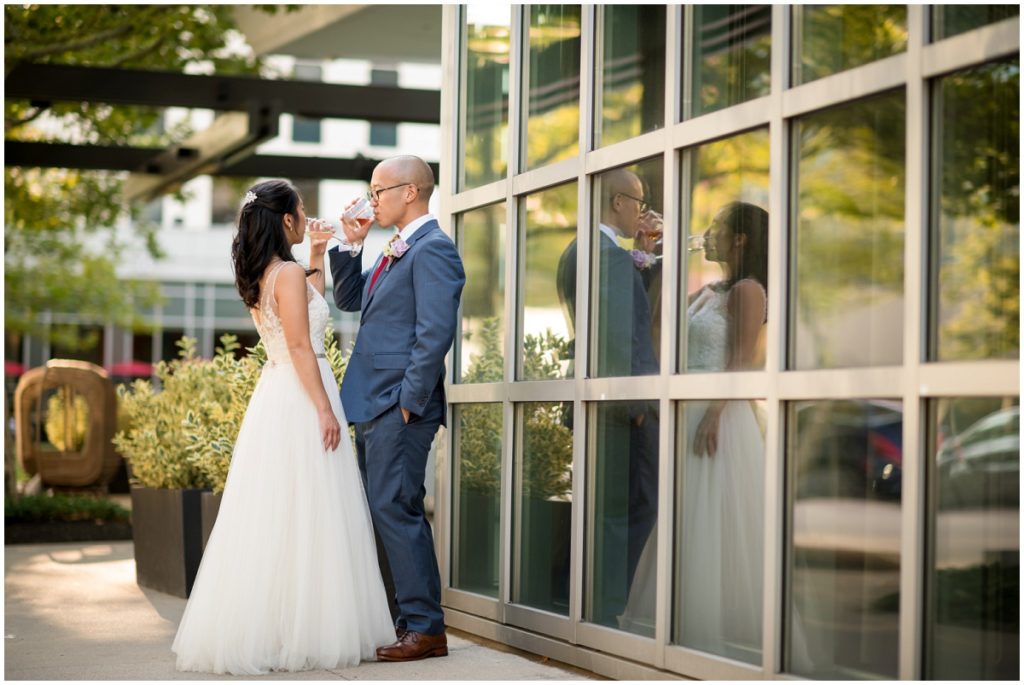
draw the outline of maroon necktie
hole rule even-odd
[[[376,282],[381,274],[390,262],[390,257],[385,256],[380,262],[372,276],[368,293],[368,298],[372,293]]]

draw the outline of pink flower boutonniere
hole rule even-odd
[[[409,247],[408,243],[400,238],[396,233],[385,246],[383,250],[383,254],[388,261],[384,271],[388,271],[393,263],[404,255],[408,251]]]
[[[650,268],[655,265],[657,261],[657,257],[655,254],[637,249],[632,249],[630,253],[634,263],[635,267],[641,270],[645,270]]]
[[[402,257],[409,249],[409,245],[396,234],[385,246],[382,253],[387,257],[393,260],[396,260]]]

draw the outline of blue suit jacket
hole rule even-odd
[[[462,262],[453,242],[433,219],[420,227],[408,241],[409,249],[379,276],[372,295],[368,294],[369,282],[379,260],[368,270],[362,271],[362,259],[334,249],[329,252],[335,303],[342,311],[361,311],[360,327],[341,387],[341,399],[348,421],[355,423],[368,422],[398,404],[416,417],[421,416],[434,391],[440,390],[444,402],[445,357],[452,344],[456,329],[460,299],[465,280]]]

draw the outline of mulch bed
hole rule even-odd
[[[53,522],[5,522],[4,545],[19,544],[93,541],[132,540],[132,529],[130,523],[120,522],[70,521],[55,521]]]

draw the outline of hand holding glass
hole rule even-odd
[[[342,215],[342,227],[353,246],[361,245],[374,219],[373,208],[369,200],[365,198],[358,198],[350,203]]]

